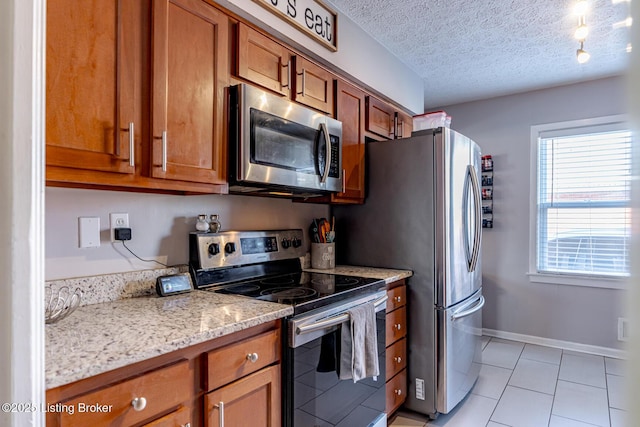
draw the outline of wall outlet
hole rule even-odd
[[[110,230],[111,242],[116,242],[115,235],[115,228],[129,228],[129,218],[128,213],[110,213]]]
[[[618,318],[618,340],[621,341],[628,341],[629,337],[629,323],[628,319],[624,318]]]

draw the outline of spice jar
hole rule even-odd
[[[202,214],[199,214],[197,218],[196,225],[196,230],[199,231],[204,232],[208,232],[209,230],[209,224],[206,219],[206,215]]]
[[[221,228],[221,224],[218,218],[218,214],[213,214],[210,216],[209,227],[210,231],[214,233],[215,233],[219,232]]]

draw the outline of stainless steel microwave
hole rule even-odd
[[[229,192],[300,197],[310,197],[342,190],[342,123],[325,115],[249,85],[242,84],[229,87]]]

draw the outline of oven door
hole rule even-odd
[[[340,316],[344,316],[344,306],[331,312],[320,309],[305,315],[294,317],[287,322],[289,343],[284,352],[283,375],[283,403],[284,425],[288,427],[331,426],[349,427],[354,426],[371,426],[380,427],[388,425],[385,410],[385,319],[386,293],[382,292],[372,296],[361,298],[357,301],[378,301],[376,308],[376,322],[379,369],[380,375],[376,378],[366,378],[355,383],[351,380],[340,380],[336,369],[339,364],[339,350],[341,326]],[[334,321],[337,317],[340,324],[336,326]],[[308,332],[297,331],[308,327]]]
[[[238,124],[239,128],[237,144],[237,180],[242,182],[319,191],[342,191],[342,173],[341,150],[342,123],[327,116],[250,86],[240,85],[236,87],[238,92]]]

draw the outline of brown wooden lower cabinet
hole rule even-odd
[[[387,293],[388,299],[386,313],[386,351],[385,355],[386,373],[386,411],[389,419],[393,414],[404,402],[406,398],[407,376],[406,372],[407,360],[407,342],[406,338],[407,330],[406,299],[406,285],[404,279],[387,285]]]
[[[398,374],[387,382],[386,393],[386,408],[388,416],[391,416],[404,402],[406,398],[406,391],[407,381],[406,370],[403,370]]]
[[[211,427],[234,426],[252,426],[275,427],[281,425],[281,416],[280,367],[276,365],[261,370],[221,388],[211,392],[205,396],[206,426]]]
[[[192,424],[190,408],[182,407],[181,408],[162,417],[144,425],[144,427],[191,427]]]
[[[121,368],[46,391],[47,410],[46,419],[47,427],[92,426],[124,426],[181,427],[218,426],[224,414],[225,426],[279,426],[281,422],[281,340],[280,321],[274,321]]]

